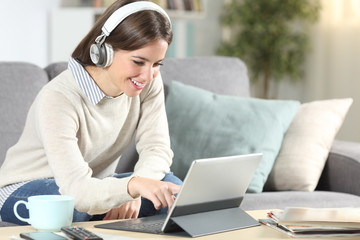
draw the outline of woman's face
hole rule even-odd
[[[158,74],[168,47],[168,43],[164,40],[160,39],[152,42],[142,48],[132,51],[119,50],[115,52],[113,62],[110,67],[104,69],[106,76],[102,81],[101,86],[99,86],[106,95],[114,97],[118,96],[123,93],[130,97],[134,97],[140,94],[145,85],[151,82]]]

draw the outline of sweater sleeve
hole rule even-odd
[[[112,177],[101,179],[93,178],[91,169],[88,164],[84,159],[78,145],[77,131],[79,127],[79,122],[76,113],[76,105],[59,92],[47,90],[48,91],[42,91],[42,95],[38,99],[36,106],[36,130],[39,138],[42,142],[50,168],[53,173],[55,180],[61,194],[75,196],[75,208],[79,211],[91,214],[97,214],[104,213],[115,207],[117,207],[127,201],[132,200],[131,196],[127,193],[127,184],[130,178],[118,179]]]
[[[159,74],[151,83],[149,86],[149,90],[142,92],[141,96],[140,118],[137,129],[136,138],[136,148],[139,154],[139,159],[135,167],[134,175],[161,180],[166,173],[170,171],[170,166],[172,162],[173,153],[170,147],[170,142],[167,118],[166,116],[163,86],[161,75]]]

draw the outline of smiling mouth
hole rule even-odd
[[[130,80],[137,89],[141,89],[146,85],[143,83],[138,82],[131,78],[130,79]]]

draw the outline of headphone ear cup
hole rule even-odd
[[[105,63],[103,67],[107,67],[111,65],[113,61],[113,57],[114,53],[112,46],[109,44],[105,43],[105,47],[103,48],[105,48],[106,56],[104,60],[104,64]]]
[[[92,61],[96,66],[101,67],[105,64],[105,60],[106,56],[105,49],[101,44],[95,43],[91,45],[90,50],[90,57]]]

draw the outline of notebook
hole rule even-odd
[[[95,225],[95,227],[100,228],[141,232],[160,234],[183,233],[192,237],[195,237],[259,225],[258,221],[254,219],[241,209],[240,205],[247,189],[258,165],[262,157],[261,153],[213,158],[194,160],[191,165],[183,182],[183,184],[173,205],[168,214],[140,218],[136,219],[122,220],[103,224]]]

